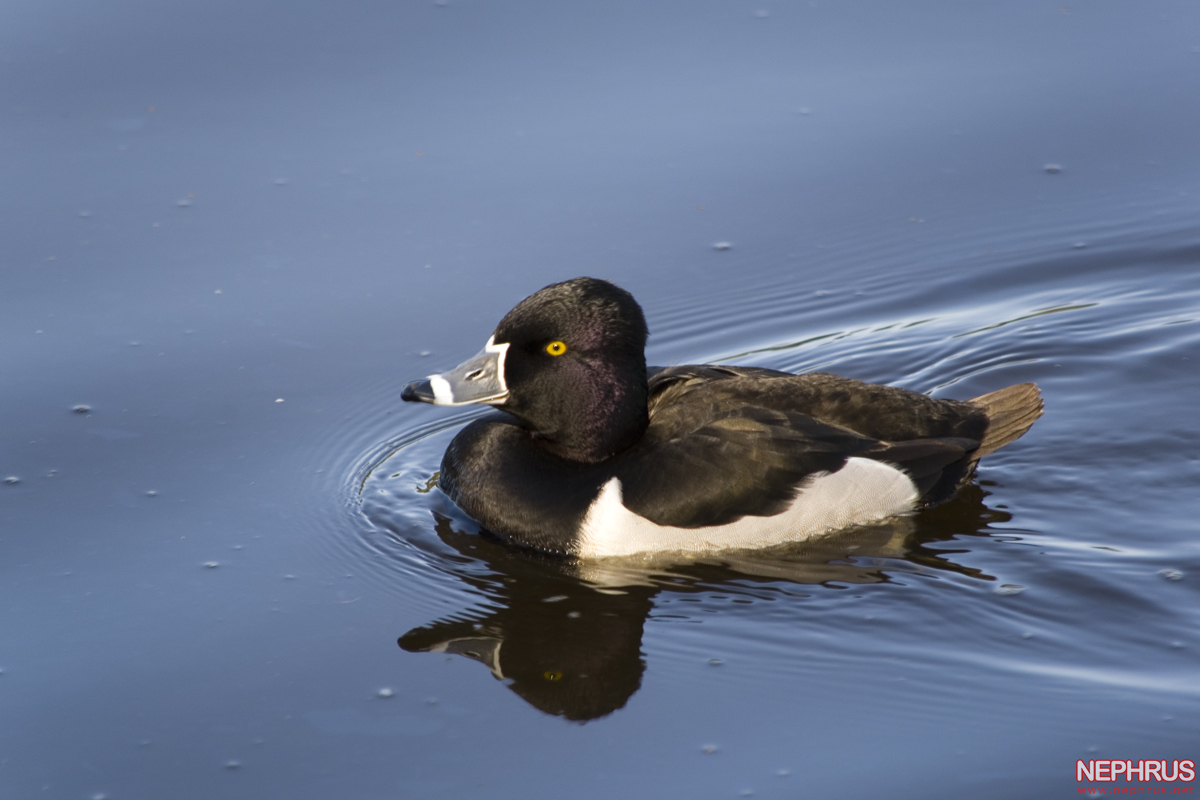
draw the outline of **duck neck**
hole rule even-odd
[[[648,389],[644,368],[637,376],[622,380],[610,374],[591,372],[576,382],[565,406],[543,414],[521,415],[533,436],[546,451],[566,460],[587,463],[598,463],[617,455],[640,440],[648,427]]]

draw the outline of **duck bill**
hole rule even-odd
[[[448,372],[428,376],[425,380],[413,382],[404,388],[401,395],[402,400],[448,406],[483,404],[500,405],[508,398],[508,391],[504,375],[505,359],[509,343],[495,344],[493,336],[481,352]]]

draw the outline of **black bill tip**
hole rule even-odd
[[[405,386],[401,393],[401,399],[405,401],[414,402],[418,402],[435,403],[435,397],[430,380],[422,380],[420,381],[415,381]]]

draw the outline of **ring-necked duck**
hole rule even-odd
[[[647,371],[644,352],[648,332],[641,308],[627,291],[601,279],[579,278],[546,287],[522,301],[503,318],[482,352],[455,369],[406,386],[401,398],[441,405],[488,404],[503,412],[473,421],[454,438],[442,461],[439,486],[458,506],[492,532],[514,543],[544,551],[586,557],[658,551],[700,551],[767,546],[889,517],[949,499],[973,475],[977,460],[1020,437],[1043,413],[1037,385],[1022,383],[966,401],[934,399],[908,390],[865,383],[825,373],[795,375],[768,369],[724,366],[680,366]]]

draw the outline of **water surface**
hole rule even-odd
[[[1196,403],[1200,299],[1200,14],[1192,2],[814,3],[488,3],[93,3],[13,2],[0,11],[0,225],[0,474],[18,479],[0,486],[0,795],[18,797],[740,797],[1055,797],[1076,794],[1076,758],[1197,758],[1200,738],[1200,556]],[[1030,379],[1042,386],[1048,413],[1024,439],[985,460],[977,484],[956,501],[904,520],[802,545],[674,563],[575,564],[531,557],[489,542],[430,485],[444,446],[470,414],[399,403],[402,385],[476,353],[507,308],[542,285],[584,273],[631,289],[648,313],[651,364],[717,362],[837,373],[960,399]]]

